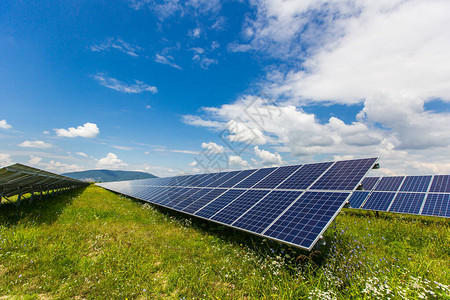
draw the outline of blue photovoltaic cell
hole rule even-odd
[[[280,185],[276,189],[306,189],[323,173],[332,165],[332,162],[323,163],[313,164],[304,165],[299,169],[291,176],[287,179]]]
[[[450,175],[436,175],[435,177],[434,175],[433,181],[430,188],[430,192],[435,193],[450,193]]]
[[[377,185],[375,189],[375,191],[397,191],[399,188],[404,178],[404,176],[396,176],[394,177],[383,177]]]
[[[225,189],[213,189],[212,191],[203,196],[204,197],[199,198],[188,206],[185,207],[182,211],[193,214],[195,212],[216,198],[222,194],[226,191],[228,191]]]
[[[192,188],[190,192],[184,196],[182,197],[181,201],[174,205],[173,206],[172,208],[177,210],[181,210],[202,196],[211,191],[211,189],[193,188]]]
[[[158,204],[166,206],[167,204],[168,203],[175,199],[179,196],[185,192],[185,190],[184,188],[174,187],[175,188],[171,188],[167,194],[158,201]]]
[[[256,233],[260,233],[272,223],[284,210],[303,193],[300,191],[273,191],[252,208],[244,215],[232,224],[233,226]]]
[[[207,185],[207,187],[217,187],[226,181],[237,175],[240,171],[231,171],[233,172],[229,172],[225,173],[225,175],[221,177]]]
[[[373,166],[377,159],[375,158],[371,158],[367,159],[354,160],[342,161],[338,161],[313,185],[311,189],[322,190],[354,190],[370,168]]]
[[[387,211],[387,208],[388,210],[390,204],[395,196],[395,192],[372,192],[372,193],[366,201],[363,207],[362,208],[364,209],[382,211]]]
[[[183,191],[182,191],[169,202],[168,202],[165,204],[166,206],[171,208],[175,206],[177,204],[181,202],[188,197],[192,195],[195,191],[195,189],[193,188],[183,188]]]
[[[430,183],[432,176],[407,176],[403,182],[401,186],[400,191],[419,192],[426,192]]]
[[[421,207],[425,197],[425,193],[403,193],[399,192],[395,198],[389,210],[391,212],[406,213],[415,214],[419,214]]]
[[[261,181],[252,188],[258,188],[273,189],[277,186],[283,181],[300,167],[299,165],[295,166],[291,166],[281,167],[276,170],[266,177]]]
[[[212,173],[207,175],[210,175],[203,180],[203,181],[198,184],[198,187],[205,187],[214,181],[225,175],[227,173]]]
[[[364,189],[369,191],[373,189],[373,188],[380,178],[381,177],[367,177],[362,180],[362,185]]]
[[[304,247],[309,249],[313,246],[315,241],[333,218],[350,193],[326,192],[306,192],[273,224],[263,234],[276,239]]]
[[[199,175],[195,175],[189,176],[189,179],[183,182],[183,186],[189,187],[194,186],[196,185],[193,183],[198,183],[198,181],[199,177],[206,176],[203,174]]]
[[[219,212],[211,217],[211,221],[212,220],[218,221],[230,225],[239,217],[262,198],[270,192],[266,190],[249,190],[246,192],[237,199],[230,204],[224,208]]]
[[[355,191],[352,195],[349,200],[350,206],[351,208],[355,208],[356,209],[360,208],[362,204],[369,194],[371,192],[363,191]]]
[[[250,175],[254,172],[256,171],[254,170],[244,170],[237,175],[225,182],[220,185],[219,187],[224,188],[230,188],[232,187]]]
[[[434,216],[445,217],[450,218],[450,194],[441,194],[429,193],[425,202],[423,209],[421,213],[423,215]]]
[[[142,193],[139,195],[134,196],[138,198],[139,198],[146,201],[150,201],[151,200],[158,195],[163,192],[166,188],[164,187],[152,187],[148,189],[147,189]]]
[[[234,187],[238,188],[250,188],[260,181],[276,169],[275,167],[271,168],[268,168],[260,169]]]
[[[202,174],[200,175],[189,182],[189,185],[193,187],[199,187],[200,185],[201,184],[209,178],[210,178],[210,174]]]
[[[216,213],[221,209],[240,196],[246,191],[244,190],[228,190],[228,191],[215,199],[198,211],[193,214],[199,216],[200,216],[208,219]]]

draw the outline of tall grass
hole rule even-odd
[[[324,239],[325,245],[309,253],[224,227],[119,196],[95,186],[91,186],[56,196],[51,196],[31,204],[25,203],[18,210],[15,206],[3,204],[0,208],[0,294],[8,297],[41,298],[102,298],[133,299],[137,298],[202,299],[253,299],[257,298],[292,299],[343,299],[354,298],[377,299],[397,298],[401,299],[442,298],[450,299],[450,225],[448,220],[395,214],[381,214],[378,218],[371,212],[344,210],[326,232]]]

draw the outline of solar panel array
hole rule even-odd
[[[278,167],[239,171],[158,178],[97,184],[104,188],[158,205],[221,224],[305,249],[310,250],[342,208],[351,194],[358,186],[366,174],[376,164],[377,158]]]
[[[402,213],[450,218],[450,175],[436,175],[432,176],[406,176],[384,177],[367,177],[362,181],[362,185],[365,191],[358,191],[354,192],[349,200],[351,207],[379,211],[385,211]]]

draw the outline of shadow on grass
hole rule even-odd
[[[42,224],[51,224],[57,220],[59,216],[65,208],[72,203],[74,198],[79,196],[85,191],[86,187],[82,187],[64,192],[58,195],[44,195],[40,200],[38,196],[34,198],[33,203],[30,203],[29,197],[22,200],[20,206],[16,207],[15,203],[3,203],[0,207],[0,224],[7,227],[16,225],[23,222],[29,222],[37,225]]]
[[[287,262],[295,272],[296,268],[310,267],[317,268],[321,266],[326,262],[326,258],[330,248],[327,246],[311,250],[310,252],[294,247],[243,231],[205,220],[201,218],[160,206],[135,198],[123,194],[122,196],[142,204],[149,204],[159,212],[169,217],[174,218],[182,224],[187,219],[191,221],[191,227],[197,230],[216,237],[230,244],[241,246],[245,246],[256,254],[262,258],[279,256],[284,258],[287,253],[291,258]]]

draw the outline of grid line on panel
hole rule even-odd
[[[183,193],[185,192],[185,189],[180,187],[173,187],[168,193],[165,197],[165,198],[159,201],[158,204],[164,206],[168,205],[166,204],[168,203],[175,199]]]
[[[199,183],[198,187],[205,187],[214,181],[222,177],[227,173],[225,172],[221,173],[213,173],[209,174],[210,176],[203,181],[204,182]]]
[[[450,194],[446,193],[447,194],[439,193],[429,193],[426,198],[424,206],[420,215],[435,216],[450,218]]]
[[[295,165],[297,166],[292,166],[280,167],[251,188],[259,189],[272,189],[276,188],[279,184],[288,178],[288,176],[292,175],[297,169],[301,167],[301,165]]]
[[[218,221],[225,224],[231,224],[239,217],[244,213],[252,206],[267,195],[271,191],[263,190],[248,190],[238,198],[231,202],[213,215],[209,218],[212,220]]]
[[[267,195],[258,202],[232,223],[233,226],[253,232],[260,233],[266,228],[292,203],[304,192],[300,191],[280,191],[274,190]]]
[[[325,162],[327,163],[310,164],[304,165],[300,168],[295,171],[295,172],[279,185],[275,189],[292,189],[299,190],[306,189],[310,186],[316,181],[318,177],[327,171],[333,163],[331,162]]]
[[[187,213],[194,214],[195,212],[203,207],[227,191],[226,189],[212,189],[211,191],[202,197],[198,199],[182,210],[182,211]]]
[[[432,176],[407,176],[403,182],[399,190],[399,191],[404,192],[402,191],[417,192],[426,192],[428,188],[431,181]]]
[[[390,205],[396,194],[396,192],[372,192],[368,198],[367,199],[362,208],[370,210],[387,211],[390,206]]]
[[[364,189],[369,191],[373,189],[380,178],[381,177],[367,177],[362,180],[362,185]]]
[[[235,185],[239,183],[243,180],[244,180],[256,171],[254,170],[243,170],[237,175],[226,181],[220,185],[218,186],[221,188],[231,188]]]
[[[419,212],[425,197],[425,193],[407,193],[399,192],[394,199],[389,209],[390,212],[417,214],[420,213]]]
[[[335,214],[346,200],[350,193],[324,192],[316,192],[310,191],[304,193],[278,220],[262,233],[269,237],[279,240],[298,245],[309,250],[318,236],[326,226],[333,218]]]
[[[435,175],[433,179],[433,181],[430,190],[431,193],[450,193],[450,175]]]
[[[423,209],[427,198],[430,190],[431,188],[432,183],[434,179],[434,176],[430,176],[432,177],[429,183],[426,193],[425,200],[424,200],[420,209],[419,214],[422,214],[422,211]]]
[[[231,190],[231,189],[226,192],[210,202],[194,213],[194,215],[202,217],[208,219],[218,212],[219,211],[224,207],[233,201],[234,201],[239,197],[247,191],[243,190]]]
[[[366,191],[354,191],[350,198],[349,199],[350,207],[356,209],[360,208],[364,201],[366,199],[370,192]]]
[[[405,177],[406,176],[394,176],[392,177],[382,177],[376,186],[374,190],[374,191],[397,192],[402,183]]]
[[[339,161],[335,162],[333,166],[326,172],[321,177],[310,189],[323,190],[354,190],[358,185],[361,180],[366,174],[369,168],[376,162],[377,158],[369,158],[365,159],[351,160],[343,161]]]
[[[193,189],[192,193],[174,206],[173,209],[180,210],[181,210],[199,198],[207,193],[211,191],[211,190],[206,189],[202,188],[193,188]]]
[[[257,170],[257,171],[250,176],[245,179],[235,186],[235,188],[250,188],[257,184],[261,181],[267,176],[269,175],[277,169],[280,167],[273,167],[271,168],[266,168]]]
[[[228,180],[237,175],[240,171],[232,171],[230,172],[225,172],[224,176],[223,176],[208,184],[207,187],[217,187],[221,184]]]
[[[165,190],[165,188],[157,187],[152,187],[152,188],[148,190],[149,191],[145,193],[140,195],[136,197],[146,201],[151,201],[151,199],[157,196]]]
[[[166,203],[165,206],[172,208],[173,207],[177,204],[184,200],[187,196],[188,198],[194,190],[194,188],[184,187],[184,191],[180,192],[177,196],[174,196],[172,200]]]

